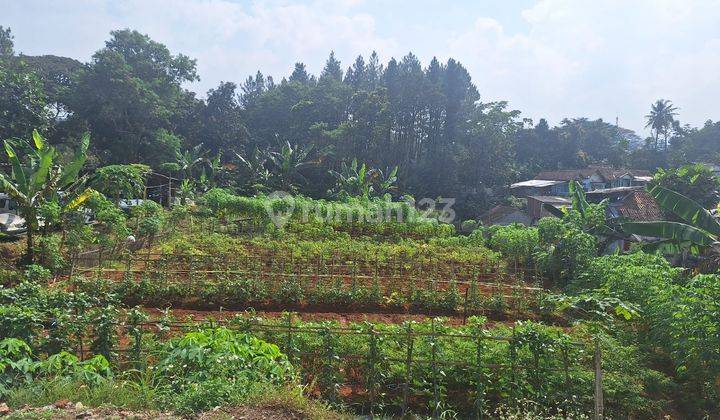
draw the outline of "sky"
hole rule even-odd
[[[347,68],[359,53],[367,57],[374,49],[383,61],[412,52],[426,65],[434,56],[443,61],[453,57],[467,67],[485,102],[502,100],[535,121],[545,117],[552,125],[571,117],[601,118],[647,135],[644,118],[655,99],[670,99],[679,109],[680,122],[700,127],[707,119],[720,120],[720,3],[716,0],[435,0],[318,0],[296,1],[177,0],[0,0],[0,25],[12,28],[17,51],[29,55],[54,54],[88,61],[95,51],[103,47],[111,30],[131,27],[168,46],[172,52],[196,58],[200,81],[187,86],[201,96],[224,80],[240,83],[259,70],[279,80],[289,75],[295,62],[303,61],[312,73],[319,74],[331,50]]]

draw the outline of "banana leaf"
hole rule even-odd
[[[624,223],[620,226],[625,233],[651,237],[655,237],[670,240],[679,243],[689,242],[702,247],[707,247],[716,242],[716,238],[707,232],[692,226],[683,223],[662,221],[656,222],[632,222]]]
[[[87,152],[90,140],[88,133],[85,133],[82,138],[80,146],[76,151],[73,159],[69,164],[65,166],[63,173],[58,183],[58,188],[64,188],[71,184],[75,181],[87,158]]]
[[[702,206],[691,199],[677,192],[656,185],[648,191],[655,199],[660,206],[676,215],[683,220],[695,227],[710,233],[716,237],[720,237],[720,223]]]
[[[700,249],[698,245],[687,242],[679,242],[669,239],[645,243],[641,245],[642,250],[648,253],[655,253],[659,252],[665,255],[671,255],[678,254],[685,250],[689,250],[692,254],[696,255],[700,253]]]
[[[21,191],[23,194],[30,195],[29,187],[24,169],[23,169],[19,159],[10,142],[6,140],[4,143],[5,149],[9,160],[12,166],[12,174],[19,191]]]
[[[580,213],[584,217],[587,209],[589,205],[586,199],[585,193],[583,189],[577,181],[570,181],[569,186],[569,192],[571,197],[572,203],[572,208]]]

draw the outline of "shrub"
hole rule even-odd
[[[286,356],[274,345],[249,335],[235,332],[225,328],[218,328],[188,333],[180,339],[171,340],[162,350],[162,357],[157,366],[158,379],[161,384],[162,397],[182,411],[187,412],[197,411],[237,400],[254,388],[268,384],[277,385],[285,383],[293,379],[293,370]]]
[[[516,263],[531,264],[532,255],[539,243],[537,228],[529,228],[520,224],[512,224],[514,225],[502,226],[492,229],[489,244],[490,248],[499,252],[504,256],[511,259]]]

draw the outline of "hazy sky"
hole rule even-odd
[[[681,122],[699,126],[707,119],[720,119],[720,1],[682,0],[541,0],[489,1],[365,0],[269,1],[193,0],[0,0],[0,25],[11,27],[15,35],[16,50],[30,55],[49,54],[69,56],[85,61],[108,40],[110,29],[134,28],[167,45],[173,53],[181,52],[197,59],[201,81],[188,87],[202,94],[222,81],[240,82],[258,70],[279,79],[290,74],[295,61],[304,61],[312,73],[319,73],[329,52],[333,49],[346,68],[356,56],[376,50],[384,62],[392,56],[399,58],[412,50],[426,65],[434,55],[443,60],[453,56],[468,68],[484,100],[508,100],[511,107],[536,120],[544,116],[555,124],[565,117],[584,116],[614,122],[645,134],[643,118],[655,98],[671,99],[680,109]]]

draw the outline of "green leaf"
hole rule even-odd
[[[621,227],[624,232],[637,235],[667,239],[680,243],[688,242],[705,247],[709,246],[716,242],[713,236],[702,230],[686,224],[677,222],[660,221],[658,222],[631,222],[622,224]]]
[[[75,181],[87,158],[87,152],[90,140],[88,133],[85,133],[82,138],[80,146],[76,152],[73,160],[64,169],[63,173],[58,182],[58,188],[64,188],[71,184]]]
[[[45,141],[36,129],[34,129],[32,134],[33,140],[37,150],[41,150],[45,148]]]
[[[52,166],[55,155],[55,150],[52,148],[43,146],[38,152],[40,159],[34,172],[31,177],[31,181],[30,186],[33,191],[38,191],[42,189],[48,178],[49,173]]]
[[[720,225],[709,212],[696,202],[689,198],[679,193],[657,185],[648,190],[661,207],[671,212],[692,225],[698,228],[706,231],[717,237],[720,236]]]
[[[29,195],[27,180],[24,170],[21,165],[21,163],[10,142],[6,140],[4,143],[7,155],[10,162],[12,166],[12,173],[17,185],[18,189]]]

